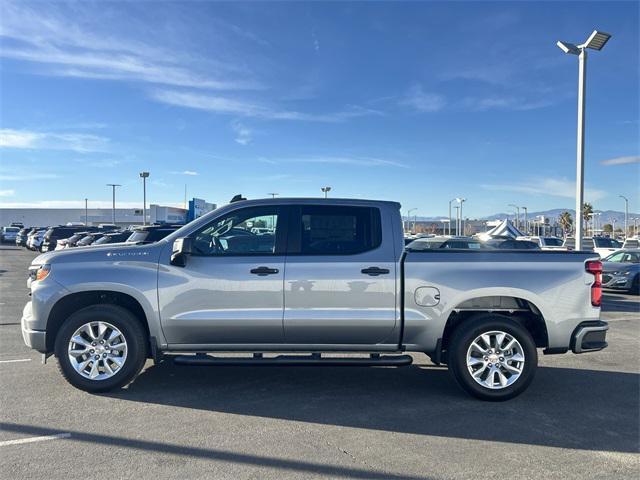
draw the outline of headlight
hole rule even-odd
[[[37,265],[29,267],[29,275],[32,281],[38,281],[43,280],[49,275],[50,269],[50,265],[46,264],[42,265]]]

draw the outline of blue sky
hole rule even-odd
[[[574,206],[577,57],[563,54],[554,44],[559,39],[581,43],[595,27],[614,34],[604,50],[589,55],[586,166],[586,198],[598,209],[623,209],[620,193],[630,198],[630,211],[640,211],[639,82],[639,7],[637,2],[452,2],[290,3],[30,2],[1,2],[1,67],[0,206],[82,206],[87,196],[91,206],[110,206],[111,192],[105,183],[121,183],[117,198],[123,207],[141,204],[140,170],[149,170],[148,198],[151,203],[181,204],[186,183],[189,195],[224,204],[238,192],[255,199],[274,191],[287,196],[320,196],[320,186],[330,185],[334,196],[394,199],[423,216],[445,215],[449,198],[466,196],[465,216],[481,216],[507,210],[509,202],[527,206],[530,211]]]

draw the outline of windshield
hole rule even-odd
[[[563,244],[563,240],[558,238],[552,237],[545,237],[544,240],[544,245],[547,246],[556,246],[561,247]]]
[[[604,237],[597,237],[593,239],[596,247],[599,248],[618,248],[619,246],[620,245],[616,245],[612,239]]]

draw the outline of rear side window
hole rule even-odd
[[[377,208],[365,207],[333,206],[324,206],[310,205],[301,207],[301,230],[300,253],[308,255],[328,255],[357,254],[372,250],[380,246],[382,239],[380,213]]]

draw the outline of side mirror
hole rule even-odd
[[[184,237],[174,240],[170,263],[175,266],[184,267],[186,266],[186,257],[192,253],[192,239],[188,237]]]

